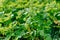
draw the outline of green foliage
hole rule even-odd
[[[59,38],[60,38],[59,34],[60,36],[60,3],[56,0],[1,0],[0,3],[0,40],[57,40],[55,39],[60,40]]]

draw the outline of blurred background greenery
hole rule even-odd
[[[60,1],[58,0],[0,0],[0,40],[60,40],[60,2],[59,4]]]

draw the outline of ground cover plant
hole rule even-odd
[[[60,1],[58,0],[0,0],[0,40],[60,40]]]

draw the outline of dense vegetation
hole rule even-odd
[[[60,40],[60,5],[59,0],[0,0],[0,40]]]

